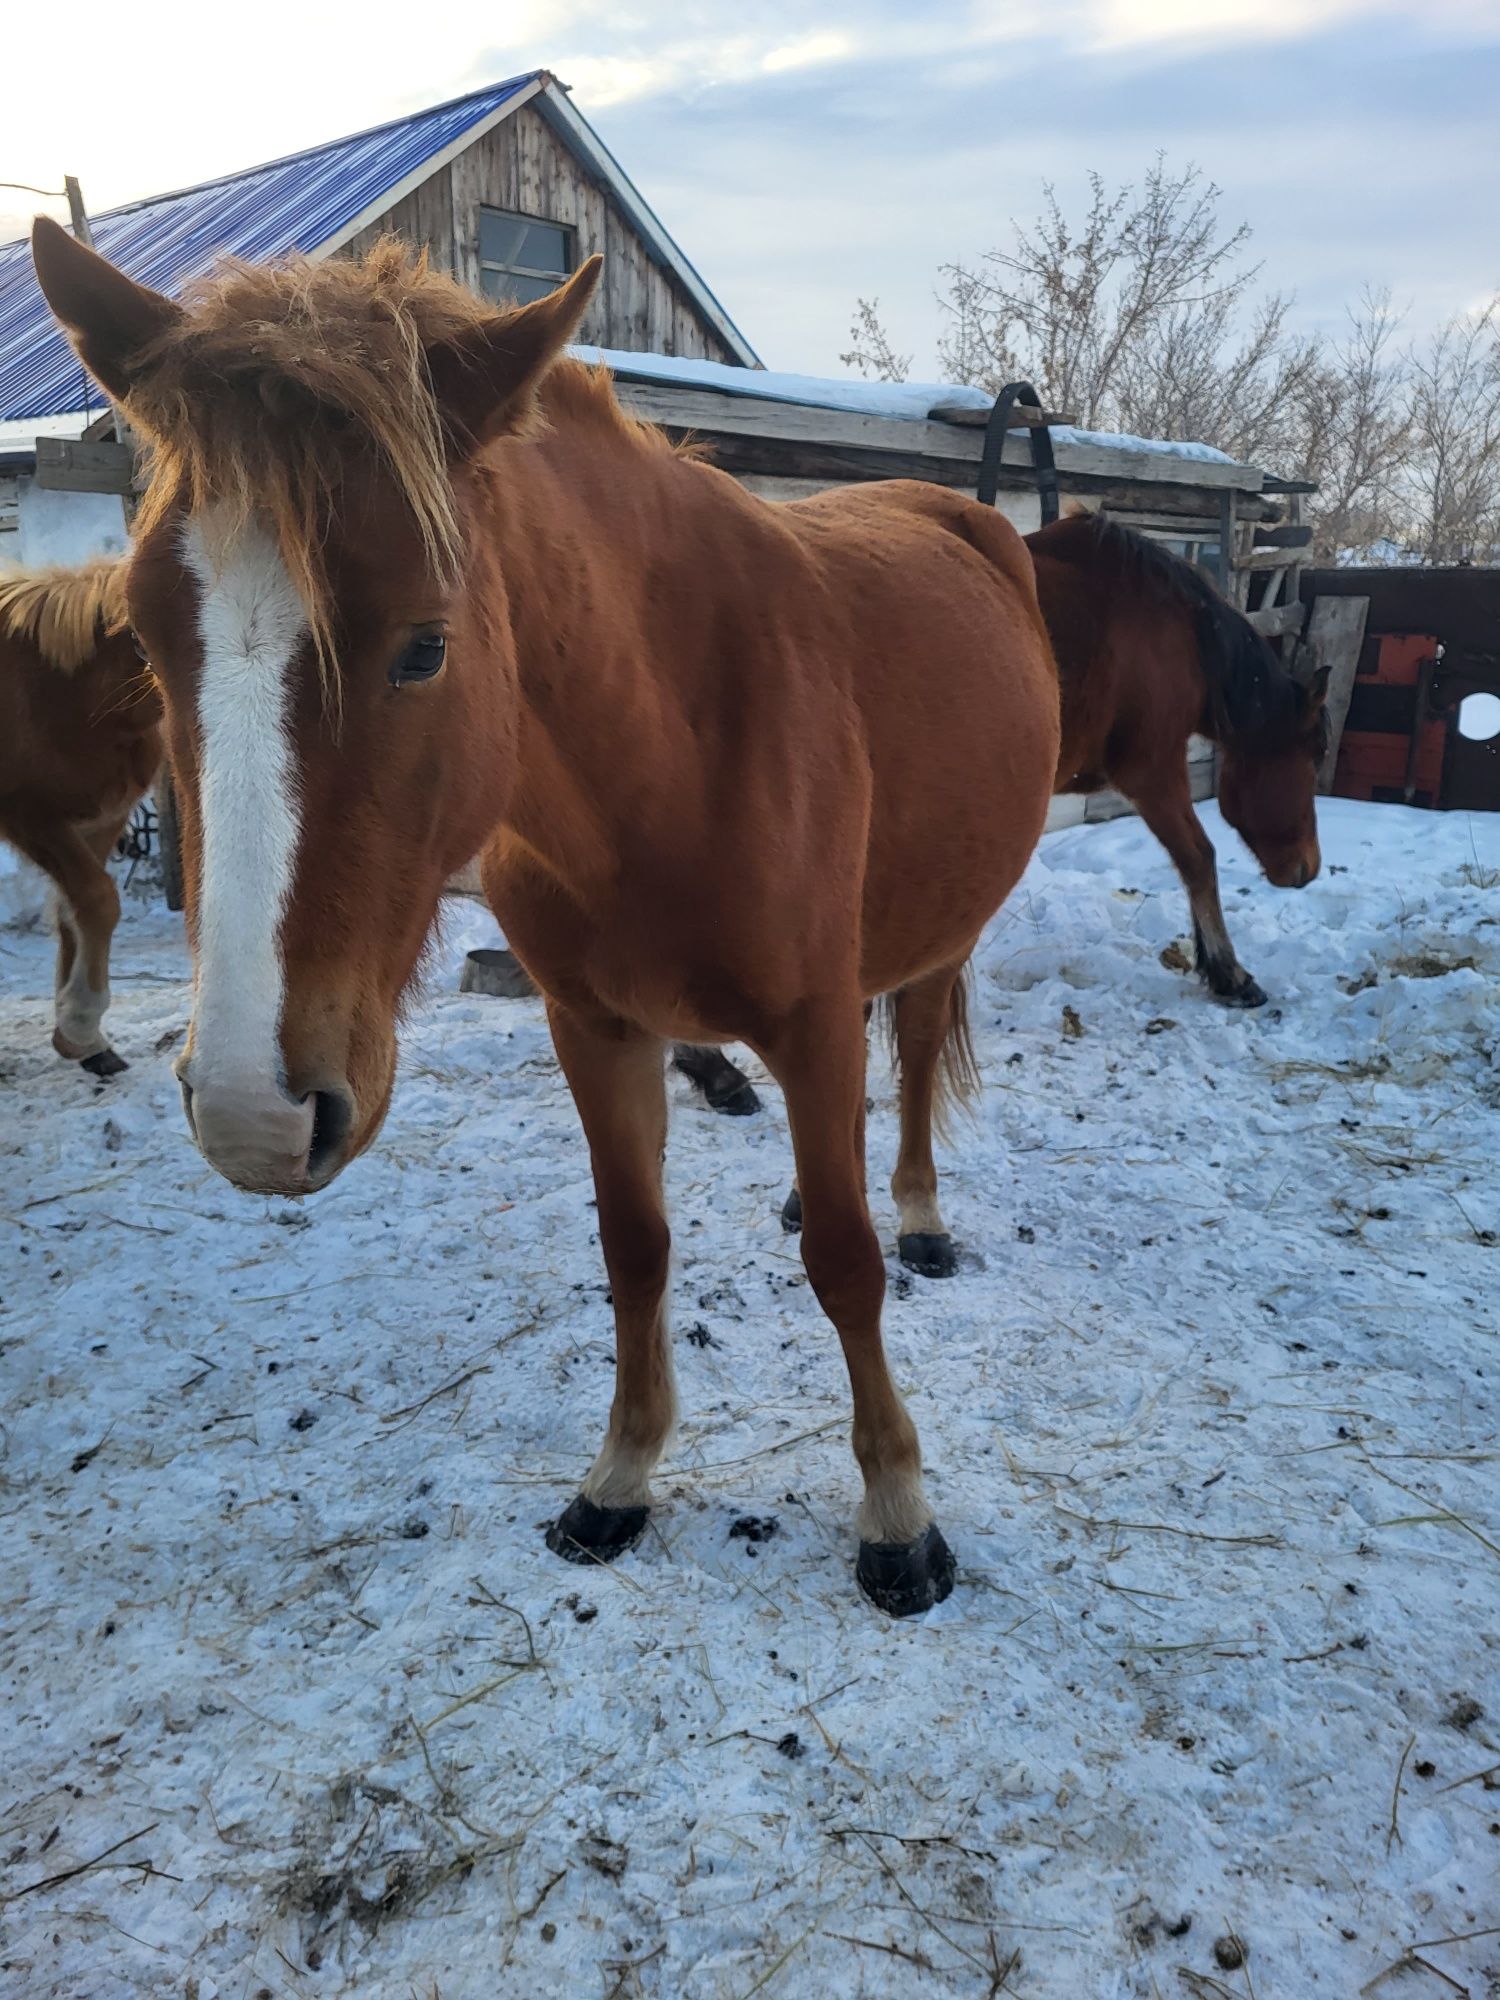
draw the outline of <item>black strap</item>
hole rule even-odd
[[[988,418],[978,479],[977,496],[982,505],[993,506],[997,497],[1004,442],[1009,429],[1012,410],[1019,403],[1040,413],[1043,407],[1035,389],[1029,383],[1019,382],[1006,385],[1000,392]],[[1048,425],[1040,423],[1028,427],[1032,464],[1038,492],[1042,526],[1058,520],[1060,510],[1059,493],[1052,441]]]

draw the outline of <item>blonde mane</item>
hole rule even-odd
[[[444,431],[427,364],[427,351],[506,315],[437,272],[396,238],[385,238],[360,261],[295,258],[266,268],[228,261],[184,295],[184,314],[140,351],[127,409],[152,446],[151,478],[140,525],[145,530],[176,503],[195,512],[212,503],[226,511],[230,531],[257,514],[267,515],[308,616],[319,665],[330,676],[334,658],[323,547],[329,515],[353,461],[372,458],[396,482],[417,526],[427,560],[440,578],[455,575],[461,556],[461,537]],[[603,370],[587,392],[587,407],[599,412],[613,397]],[[562,400],[583,402],[583,384],[559,386]]]
[[[48,663],[66,673],[82,667],[96,651],[101,639],[124,630],[128,623],[124,557],[98,559],[75,567],[57,566],[0,573],[0,633],[34,646]]]

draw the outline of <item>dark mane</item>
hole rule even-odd
[[[1084,561],[1115,576],[1123,587],[1189,612],[1193,617],[1206,689],[1206,727],[1218,741],[1271,749],[1299,734],[1307,724],[1305,690],[1284,665],[1275,647],[1222,595],[1203,571],[1172,552],[1161,542],[1124,526],[1100,510],[1068,516],[1027,540],[1064,560]]]

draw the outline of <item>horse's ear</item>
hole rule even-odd
[[[530,414],[534,395],[548,369],[577,332],[598,282],[604,259],[595,254],[559,289],[530,304],[488,320],[456,338],[428,349],[427,361],[438,410],[459,454],[471,452],[501,433],[522,428]]]
[[[136,282],[47,217],[38,217],[33,226],[32,251],[40,289],[82,360],[110,397],[120,402],[127,400],[133,379],[133,360],[150,341],[180,319],[180,308],[163,295]]]

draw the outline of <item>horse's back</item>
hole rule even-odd
[[[833,491],[786,507],[847,611],[851,642],[845,667],[863,720],[871,777],[864,897],[863,977],[868,990],[887,990],[956,952],[961,956],[1019,877],[1042,831],[1054,781],[1059,732],[1057,679],[1026,544],[1002,514],[942,488],[908,480]]]

